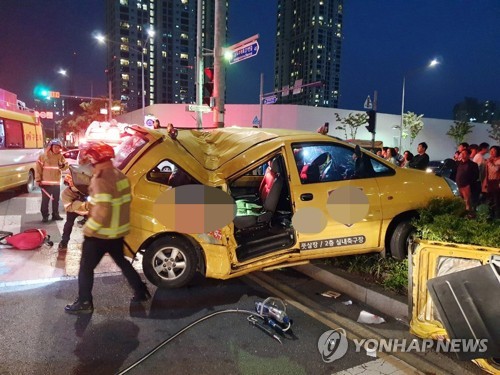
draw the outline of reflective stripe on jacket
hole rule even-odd
[[[61,194],[61,198],[64,208],[66,212],[73,212],[80,215],[88,215],[87,205],[83,198],[85,198],[81,193],[74,192],[69,186],[63,190]]]
[[[111,239],[123,237],[128,234],[130,225],[129,221],[131,196],[131,190],[129,180],[123,173],[113,166],[112,161],[107,161],[95,165],[94,174],[89,186],[90,205],[89,214],[89,218],[84,227],[84,236],[106,239]]]
[[[39,156],[35,169],[35,178],[36,182],[39,182],[44,185],[60,185],[61,181],[61,172],[69,167],[64,157],[61,153],[55,154],[49,149],[43,154]]]

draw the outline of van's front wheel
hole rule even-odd
[[[161,238],[153,242],[146,250],[143,257],[143,271],[148,280],[156,286],[160,288],[176,288],[184,286],[192,280],[197,268],[197,258],[195,250],[189,242],[177,237]]]
[[[402,221],[397,225],[392,234],[390,242],[390,250],[392,257],[401,260],[406,259],[415,231],[415,227],[408,221]]]

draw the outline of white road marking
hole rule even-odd
[[[20,232],[21,228],[21,215],[1,215],[0,218],[0,230],[3,231],[11,232],[15,234]]]
[[[397,358],[391,356],[393,361],[397,361],[398,365],[397,367],[383,359],[379,359],[372,361],[338,372],[337,372],[332,375],[359,375],[368,374],[377,375],[375,374],[393,375],[424,374],[411,366]]]
[[[42,200],[41,196],[39,197],[26,197],[26,214],[36,214],[40,213],[41,201]]]

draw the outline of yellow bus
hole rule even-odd
[[[0,191],[21,187],[26,192],[31,192],[35,185],[35,166],[39,155],[43,153],[43,143],[44,139],[41,124],[34,114],[27,111],[13,111],[0,108]]]

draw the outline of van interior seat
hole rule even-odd
[[[302,183],[315,183],[320,182],[321,176],[320,170],[320,166],[327,162],[328,158],[332,159],[328,152],[324,152],[314,159],[310,165],[305,165],[302,169],[300,176]]]
[[[280,171],[280,163],[278,158],[274,158],[270,166],[266,171],[259,188],[259,192],[260,204],[243,200],[239,200],[236,202],[237,208],[237,214],[233,221],[235,226],[240,229],[252,227],[258,224],[265,224],[270,222],[277,207],[280,197],[281,191],[283,187],[283,178]]]

